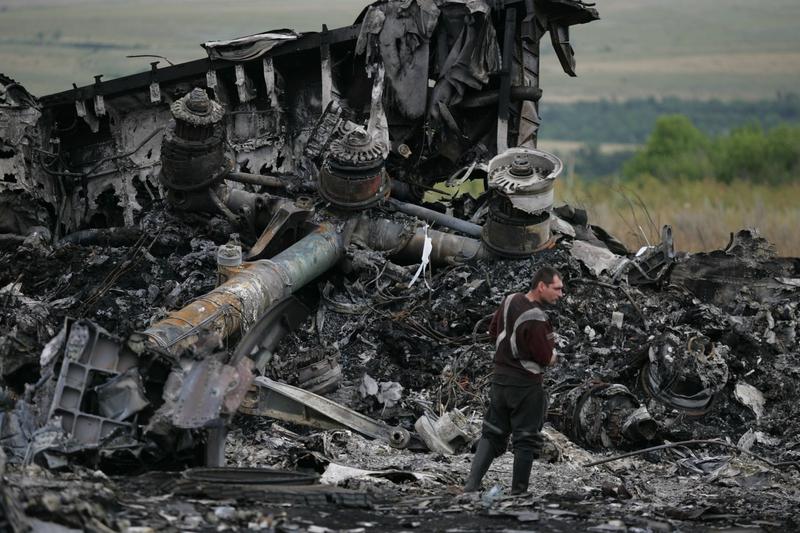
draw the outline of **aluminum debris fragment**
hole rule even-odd
[[[756,388],[744,381],[738,381],[734,388],[734,395],[737,400],[751,409],[755,415],[757,420],[762,418],[765,413],[766,400],[761,392]]]
[[[439,453],[452,455],[461,447],[474,440],[475,436],[468,433],[467,420],[463,414],[458,409],[449,411],[437,418],[426,414],[417,419],[414,426],[417,431],[430,450]]]
[[[627,259],[617,255],[606,248],[602,248],[582,240],[576,240],[572,242],[571,255],[583,263],[595,276],[599,276],[603,273],[609,273],[614,272],[621,263],[626,263]]]

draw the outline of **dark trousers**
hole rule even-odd
[[[482,437],[490,442],[495,457],[500,457],[507,449],[509,436],[511,436],[515,455],[520,454],[524,456],[536,457],[541,453],[542,439],[540,434],[546,414],[546,397],[541,383],[533,383],[524,386],[506,385],[493,383],[490,395],[490,405],[483,422]]]

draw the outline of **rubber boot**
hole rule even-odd
[[[494,452],[490,442],[486,439],[481,439],[478,444],[476,451],[474,455],[469,476],[464,487],[464,492],[474,492],[480,490],[482,480],[489,468],[494,458]]]
[[[529,484],[531,469],[534,458],[532,454],[519,452],[514,454],[514,458],[512,474],[511,494],[519,494],[527,492]]]

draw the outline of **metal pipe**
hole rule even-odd
[[[435,264],[450,264],[454,262],[493,257],[490,251],[482,245],[481,241],[449,233],[428,229],[427,236],[431,239],[432,249],[430,260]],[[398,252],[398,257],[419,262],[423,251],[425,240],[425,228],[417,228],[414,234],[403,249]]]
[[[374,250],[383,251],[407,261],[418,262],[422,254],[425,241],[425,228],[412,228],[403,224],[385,219],[361,219],[354,232],[353,238],[358,240],[366,246]],[[448,264],[459,260],[463,261],[482,258],[490,258],[494,257],[489,250],[484,247],[481,242],[475,239],[428,229],[427,236],[432,240],[432,251],[429,259],[435,264]]]
[[[395,199],[389,199],[389,203],[401,212],[430,222],[439,224],[472,237],[480,238],[482,229],[480,225],[469,222],[413,204],[401,202]]]
[[[241,270],[227,281],[209,293],[196,299],[181,309],[170,313],[167,317],[131,337],[129,344],[148,341],[172,353],[178,353],[185,347],[195,344],[203,334],[211,332],[223,339],[242,330],[246,330],[277,300],[294,292],[329,269],[337,263],[343,252],[342,240],[335,227],[329,224],[322,224],[313,232],[271,259],[241,264]]]
[[[242,183],[263,186],[281,188],[285,188],[286,184],[279,178],[274,176],[237,172],[230,172],[224,179]]]

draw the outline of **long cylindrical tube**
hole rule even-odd
[[[475,238],[480,238],[482,226],[413,204],[405,203],[391,198],[388,202],[399,211],[419,218],[426,221],[436,223]]]
[[[224,338],[249,326],[275,301],[297,290],[332,267],[340,259],[344,248],[339,233],[332,225],[323,224],[316,230],[271,259],[242,264],[241,270],[226,282],[207,294],[196,299],[180,310],[174,311],[165,318],[140,333],[145,339],[170,352],[177,353],[184,347],[197,343],[203,332],[210,331]]]
[[[237,172],[231,172],[225,176],[225,179],[242,183],[265,186],[272,187],[285,188],[286,184],[280,179],[274,176]]]
[[[404,260],[418,262],[422,254],[425,240],[425,228],[412,228],[400,223],[384,219],[369,219],[360,221],[354,233],[354,237],[371,249],[388,252]],[[443,264],[450,263],[456,260],[466,260],[494,257],[489,250],[485,248],[479,240],[429,229],[427,233],[432,242],[432,251],[429,259],[435,264]]]

